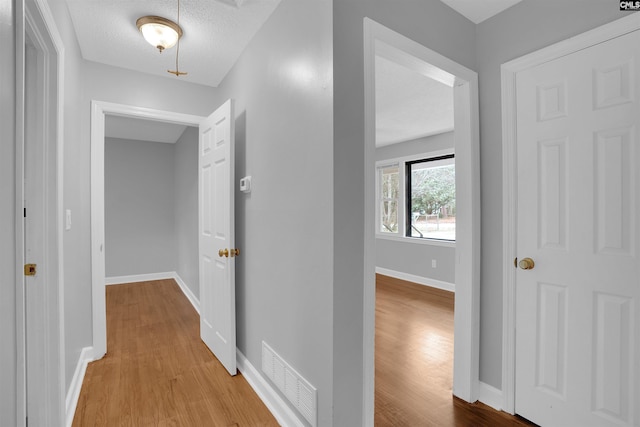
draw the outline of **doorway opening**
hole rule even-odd
[[[92,360],[102,359],[107,350],[105,285],[106,279],[105,238],[105,116],[140,119],[198,127],[204,117],[111,103],[92,101],[91,112],[91,217],[92,295],[93,337],[93,345]]]
[[[376,155],[376,373],[375,422],[381,424],[396,422],[409,425],[423,424],[433,415],[426,408],[451,405],[453,364],[456,219],[454,89],[449,85],[377,54],[375,59]]]
[[[374,398],[375,352],[374,347],[375,325],[375,276],[377,241],[379,213],[376,189],[376,82],[378,70],[375,62],[388,61],[411,72],[428,78],[451,91],[454,127],[450,130],[452,143],[450,147],[440,147],[431,153],[421,152],[437,157],[455,153],[455,215],[456,220],[455,243],[432,239],[424,239],[420,244],[453,250],[452,270],[456,293],[455,298],[453,377],[452,391],[454,395],[468,402],[476,402],[478,393],[479,345],[479,240],[480,231],[477,77],[476,73],[411,40],[369,19],[364,19],[365,78],[365,220],[365,285],[364,289],[365,333],[365,418],[367,425],[374,425]],[[405,231],[414,223],[405,219],[414,215],[409,204],[404,207],[405,232],[396,239],[418,239]],[[434,207],[428,207],[423,215],[434,215]],[[405,154],[404,163],[419,159],[407,159]]]
[[[105,232],[106,284],[126,283],[174,277],[193,302],[197,301],[198,289],[198,155],[198,128],[185,125],[107,115],[105,129]]]

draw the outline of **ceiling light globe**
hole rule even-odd
[[[161,52],[165,49],[173,47],[182,35],[182,29],[175,23],[167,19],[156,16],[146,16],[138,19],[136,24],[145,39],[149,43]]]

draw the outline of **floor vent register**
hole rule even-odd
[[[285,361],[267,344],[263,340],[262,345],[262,370],[267,376],[287,398],[306,420],[314,427],[317,425],[317,390]]]

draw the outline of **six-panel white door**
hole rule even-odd
[[[229,100],[201,123],[199,129],[199,196],[200,311],[200,337],[231,375],[236,375],[235,284],[235,256],[234,221],[234,120],[233,101]]]
[[[517,252],[519,259],[530,256],[536,264],[531,270],[518,269],[516,293],[516,412],[542,426],[640,426],[640,329],[638,313],[640,297],[639,223],[640,183],[639,156],[640,34],[634,32],[527,70],[517,74],[518,235]]]

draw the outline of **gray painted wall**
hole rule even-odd
[[[81,102],[82,85],[81,56],[65,0],[49,0],[49,5],[64,46],[64,115],[64,159],[63,208],[72,210],[72,229],[64,231],[63,238],[64,276],[64,304],[65,370],[66,388],[70,385],[82,348],[91,345],[91,274],[89,227],[89,162],[84,163],[82,151],[89,148],[89,134],[82,135],[80,125],[80,112],[89,106]]]
[[[373,231],[366,233],[363,226],[364,210],[364,125],[363,52],[363,18],[368,17],[421,43],[471,69],[475,69],[475,25],[439,1],[388,0],[355,0],[351,1],[333,0],[334,83],[334,153],[333,166],[334,188],[334,247],[334,307],[334,426],[362,426],[363,354],[362,348],[363,326],[363,265],[364,255],[363,240],[368,247],[374,244]]]
[[[502,266],[504,261],[502,257],[502,184],[501,95],[500,64],[583,32],[628,14],[619,11],[617,2],[594,0],[568,0],[564,2],[532,0],[526,0],[477,26],[475,45],[477,50],[477,69],[479,76],[481,146],[480,144],[482,205],[481,316],[480,347],[480,380],[501,389],[502,349]]]
[[[257,369],[261,367],[261,340],[265,341],[318,390],[318,426],[340,425],[332,421],[332,348],[332,189],[332,73],[331,2],[327,0],[283,0],[250,44],[219,88],[217,104],[232,96],[236,101],[236,242],[242,253],[236,260],[237,346]],[[252,175],[252,190],[250,194],[240,193],[237,188],[239,178]]]
[[[176,271],[177,252],[174,213],[175,200],[174,189],[174,156],[175,148],[173,144],[110,138],[105,138],[105,257],[107,277]],[[107,116],[106,127],[108,128],[110,120]]]
[[[455,248],[417,243],[410,241],[406,242],[381,238],[376,238],[376,267],[384,268],[425,278],[455,284]],[[432,260],[436,260],[437,268],[432,268]]]
[[[174,163],[174,209],[175,231],[175,244],[177,252],[176,272],[198,299],[199,297],[199,268],[198,214],[198,128],[188,127],[175,144]]]
[[[392,240],[378,237],[376,241],[376,266],[396,271],[455,284],[455,248],[417,243],[409,240],[405,241]],[[376,148],[376,161],[418,155],[435,151],[454,148],[453,131],[432,136]],[[437,268],[432,268],[432,259],[437,260]]]
[[[16,85],[15,72],[15,31],[13,2],[7,2],[5,7],[0,7],[0,80],[0,201],[0,273],[0,340],[3,344],[3,349],[0,354],[0,425],[16,425],[16,372],[18,372],[16,357],[17,346],[16,337],[15,285],[16,281],[15,272],[15,213],[16,209],[15,198],[15,100]]]

